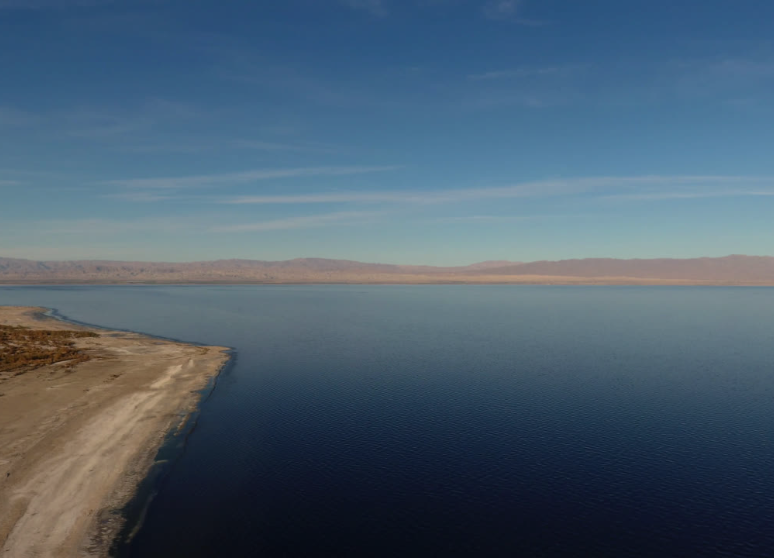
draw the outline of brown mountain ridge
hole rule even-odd
[[[774,256],[731,255],[726,257],[681,259],[630,259],[596,258],[551,261],[521,262],[493,261],[455,267],[386,264],[317,258],[305,258],[282,261],[268,261],[236,259],[182,263],[88,260],[66,261],[37,261],[22,259],[0,258],[0,284],[115,284],[138,283],[182,284],[293,283],[393,283],[397,284],[438,283],[642,284],[770,285],[774,286]]]

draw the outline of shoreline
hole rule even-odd
[[[117,281],[112,282],[100,281],[69,281],[64,280],[47,282],[43,281],[0,281],[0,288],[7,287],[27,288],[32,287],[157,287],[254,286],[437,286],[559,286],[594,287],[608,286],[629,287],[748,287],[769,288],[774,287],[774,281],[712,281],[698,280],[621,278],[617,279],[599,278],[552,277],[526,279],[438,280],[395,281],[385,280],[360,281],[348,280],[274,281],[251,282],[247,281],[223,281],[219,282],[205,281],[172,281],[168,282],[160,281],[133,282]]]
[[[182,455],[189,437],[195,430],[202,405],[214,391],[222,374],[228,371],[235,363],[236,355],[230,348],[227,353],[230,358],[225,362],[216,375],[209,378],[206,386],[197,392],[200,397],[195,406],[179,425],[170,429],[164,436],[154,455],[146,473],[139,481],[133,493],[120,509],[120,522],[112,535],[105,540],[109,556],[119,558],[128,555],[132,540],[143,526],[146,514],[155,495],[175,464],[178,457]]]
[[[142,484],[154,467],[159,450],[179,432],[193,429],[200,404],[214,387],[217,377],[233,358],[227,347],[210,347],[73,322],[45,308],[21,307],[0,307],[0,325],[19,325],[33,329],[92,332],[99,336],[75,340],[75,346],[90,358],[69,368],[66,363],[49,364],[14,375],[0,376],[0,553],[3,557],[50,556],[107,556],[127,524],[137,522],[123,513],[128,504],[137,498]]]

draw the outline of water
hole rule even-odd
[[[774,289],[738,288],[458,286],[292,286],[208,287],[52,287],[0,288],[0,304],[47,305],[76,320],[184,340],[235,347],[238,357],[203,405],[197,425],[152,502],[142,529],[122,555],[134,557],[329,556],[458,556],[599,557],[772,556],[774,548]]]

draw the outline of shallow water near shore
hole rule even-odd
[[[442,556],[767,556],[774,542],[774,288],[462,286],[349,286],[176,286],[0,287],[0,304],[48,306],[73,320],[204,344],[235,347],[237,358],[202,405],[196,425],[159,487],[136,537],[119,552],[128,557],[437,555]]]

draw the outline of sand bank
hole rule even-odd
[[[91,359],[69,367],[66,361],[16,373],[0,373],[0,554],[3,558],[103,556],[123,523],[117,511],[127,503],[146,474],[166,434],[181,423],[197,404],[200,391],[229,359],[224,347],[202,347],[147,337],[140,334],[92,329],[45,317],[41,308],[0,307],[0,325],[19,325],[34,329],[95,331],[100,336],[73,339],[73,344]]]

